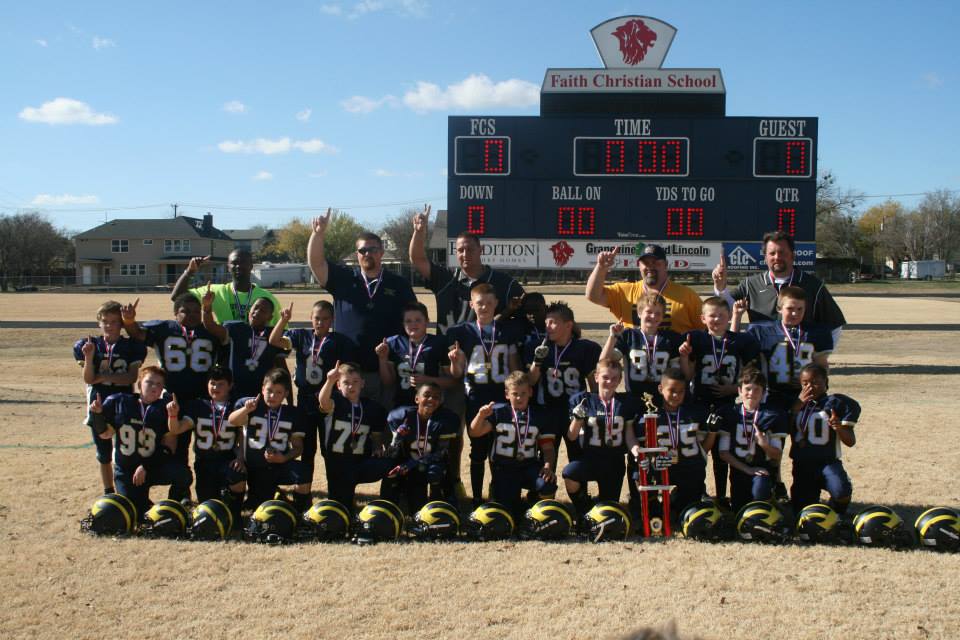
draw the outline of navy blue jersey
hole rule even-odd
[[[804,366],[812,362],[815,353],[829,353],[833,348],[832,335],[826,326],[803,323],[798,327],[788,328],[786,334],[783,325],[779,322],[761,322],[748,325],[748,332],[755,337],[759,344],[764,372],[767,377],[770,391],[793,393],[798,392],[800,371]]]
[[[733,403],[736,397],[736,392],[729,396],[722,398],[715,396],[710,389],[710,385],[736,385],[744,365],[758,359],[760,346],[753,334],[728,332],[721,338],[717,338],[704,330],[695,330],[686,334],[690,339],[692,350],[691,358],[695,368],[693,383],[694,398],[703,403]]]
[[[386,427],[386,411],[378,402],[361,397],[359,405],[354,405],[340,394],[333,394],[332,401],[334,406],[332,413],[325,416],[322,425],[326,456],[334,455],[371,456],[373,449],[370,435],[377,434],[382,437]]]
[[[663,407],[659,408],[657,422],[657,442],[655,446],[668,448],[667,455],[674,456],[674,466],[683,467],[706,467],[706,452],[702,444],[708,435],[708,428],[705,423],[707,415],[705,407],[695,403],[683,404],[677,411],[669,411]],[[638,415],[635,431],[638,442],[645,443],[645,421],[643,415]]]
[[[683,340],[677,332],[661,328],[653,338],[646,338],[640,329],[626,328],[615,342],[615,349],[623,358],[625,373],[624,380],[627,391],[637,397],[642,397],[646,392],[658,397],[658,385],[664,371],[677,361],[679,347]]]
[[[756,412],[746,412],[741,404],[723,406],[717,411],[721,421],[719,434],[719,450],[729,451],[739,460],[749,465],[758,466],[765,464],[767,460],[765,452],[756,444],[754,424],[761,431],[767,434],[772,445],[782,450],[784,441],[788,430],[788,419],[785,413],[774,408],[761,405]]]
[[[567,413],[570,405],[570,398],[587,390],[587,376],[595,370],[602,348],[594,341],[574,338],[565,347],[559,347],[551,341],[547,341],[548,354],[542,365],[540,378],[536,387],[535,396],[537,403],[555,411]],[[525,364],[531,364],[535,358],[534,350],[542,344],[542,340],[535,344],[529,339],[525,345],[523,357]]]
[[[102,412],[107,424],[115,428],[114,443],[114,462],[120,467],[129,471],[140,465],[147,467],[158,461],[162,437],[168,433],[167,398],[161,398],[148,405],[142,404],[138,395],[123,393],[111,395],[102,401]]]
[[[208,373],[215,363],[219,349],[217,341],[202,325],[189,329],[172,320],[160,320],[144,323],[145,344],[154,348],[158,361],[167,374],[166,383],[167,390],[178,395],[178,402],[185,403],[190,399],[205,396]]]
[[[397,376],[394,399],[395,406],[413,405],[416,391],[411,385],[410,378],[413,373],[439,378],[441,368],[449,365],[447,341],[445,337],[427,334],[418,345],[412,346],[408,335],[400,334],[386,338],[389,349],[389,361],[395,365]]]
[[[233,409],[230,402],[217,403],[208,398],[202,399],[198,398],[191,401],[181,412],[181,419],[187,421],[192,425],[195,435],[193,442],[194,451],[197,457],[211,456],[231,452],[241,443],[242,433],[240,428],[229,424],[229,416]]]
[[[509,403],[497,403],[492,414],[485,419],[493,426],[494,441],[490,453],[490,461],[502,464],[521,465],[538,459],[540,448],[545,444],[554,442],[553,434],[555,429],[552,425],[546,424],[549,414],[537,405],[530,404],[526,410],[515,413]]]
[[[571,418],[583,420],[578,442],[583,449],[583,459],[622,457],[626,451],[625,436],[627,430],[634,429],[637,418],[637,410],[635,398],[629,394],[617,392],[611,400],[605,403],[597,393],[584,392],[572,396],[569,403]]]
[[[255,330],[244,321],[228,321],[222,325],[229,335],[229,365],[234,377],[232,392],[234,398],[257,396],[261,391],[263,378],[267,372],[275,366],[276,356],[285,352],[269,344],[270,326]]]
[[[503,400],[505,396],[504,383],[510,372],[510,360],[512,355],[518,355],[523,336],[516,331],[516,325],[494,322],[482,328],[484,338],[481,340],[477,322],[460,324],[449,328],[446,335],[447,340],[450,345],[457,341],[461,350],[465,353],[467,362],[464,377],[467,398],[474,406]]]
[[[496,313],[501,313],[512,298],[522,295],[524,291],[521,285],[506,273],[494,270],[487,265],[477,280],[470,280],[459,268],[454,271],[431,262],[427,288],[434,292],[437,305],[437,320],[438,333],[444,334],[450,328],[458,324],[476,321],[476,316],[470,305],[470,292],[473,286],[483,283],[489,283],[494,287],[498,301]]]
[[[378,365],[375,348],[385,337],[403,333],[403,308],[406,303],[416,301],[411,285],[405,278],[384,269],[379,280],[365,280],[359,268],[350,268],[328,261],[328,276],[325,288],[334,296],[335,324],[338,331],[353,340],[358,346],[358,362],[365,371],[377,371]]]
[[[860,415],[861,406],[853,399],[841,394],[824,395],[817,401],[808,403],[798,411],[791,422],[792,441],[790,455],[793,460],[827,462],[841,459],[842,443],[836,433],[828,424],[832,412],[836,412],[843,425],[851,428],[855,427]]]
[[[271,448],[282,454],[286,454],[291,448],[291,437],[298,435],[302,438],[306,432],[301,412],[295,407],[285,404],[276,409],[272,409],[261,399],[253,412],[248,415],[244,431],[245,455],[248,463],[262,461],[265,450]],[[241,409],[250,397],[242,397],[234,405],[234,410]]]
[[[392,435],[391,448],[399,460],[437,461],[436,453],[442,442],[452,442],[459,432],[460,418],[450,410],[440,406],[428,419],[419,418],[416,406],[403,406],[392,410],[387,417],[387,425]]]
[[[94,369],[97,374],[120,374],[127,373],[131,368],[140,366],[146,358],[146,346],[142,343],[122,336],[112,345],[108,344],[104,337],[93,337],[95,348],[93,360]],[[102,400],[111,394],[120,393],[132,393],[132,385],[116,385],[112,383],[104,382],[88,386],[88,399],[91,403],[99,392]],[[85,361],[82,348],[88,339],[82,338],[75,343],[73,350],[74,356],[82,368]]]
[[[301,410],[314,415],[319,411],[317,395],[326,379],[327,371],[333,368],[337,361],[348,362],[356,360],[356,346],[351,339],[340,333],[331,331],[321,338],[317,337],[312,328],[288,329],[284,334],[290,341],[296,360],[295,379],[298,395],[297,405]]]

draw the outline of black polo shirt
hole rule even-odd
[[[778,320],[777,301],[780,288],[789,284],[802,288],[807,296],[804,321],[827,326],[831,331],[846,324],[845,317],[824,283],[813,274],[794,269],[792,278],[780,283],[771,280],[770,272],[766,272],[750,275],[729,293],[734,300],[747,299],[749,303],[748,316],[751,323],[766,321]]]
[[[469,304],[471,288],[480,283],[489,283],[494,287],[498,300],[496,312],[501,314],[511,298],[524,294],[524,288],[513,278],[505,273],[494,270],[486,265],[477,280],[471,280],[459,267],[452,271],[447,268],[430,262],[430,276],[426,286],[435,294],[437,307],[436,321],[439,334],[444,334],[448,328],[461,323],[475,321],[476,317]]]

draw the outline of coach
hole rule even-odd
[[[317,282],[333,296],[335,312],[334,329],[352,339],[358,346],[358,362],[364,373],[364,396],[382,401],[378,359],[374,348],[386,337],[404,333],[403,320],[403,306],[416,299],[410,284],[405,278],[384,269],[382,263],[384,250],[381,237],[369,232],[362,232],[356,240],[357,268],[349,268],[325,259],[324,241],[332,210],[328,209],[326,216],[314,217],[312,233],[308,243],[308,263]]]
[[[258,286],[251,280],[253,261],[251,252],[244,249],[236,249],[228,255],[228,268],[232,277],[232,282],[223,284],[212,285],[210,290],[214,293],[213,312],[219,324],[233,320],[248,321],[248,313],[254,301],[261,297],[270,299],[273,304],[273,316],[269,324],[273,327],[280,319],[280,306],[276,298],[268,290]],[[187,291],[190,281],[204,263],[210,260],[210,256],[191,258],[186,269],[178,279],[171,294],[171,299],[174,300]],[[206,291],[206,286],[188,290],[201,301]]]
[[[776,320],[779,316],[777,309],[778,295],[781,287],[789,285],[800,287],[806,292],[807,300],[804,321],[821,324],[829,328],[833,335],[835,347],[839,340],[845,320],[844,315],[825,285],[814,275],[794,268],[795,244],[791,236],[781,231],[766,233],[763,238],[763,253],[768,272],[747,276],[732,292],[728,290],[725,258],[721,257],[721,262],[712,272],[715,293],[732,302],[746,298],[750,322]]]
[[[660,245],[646,244],[639,256],[639,270],[642,279],[638,282],[623,282],[605,285],[607,273],[614,265],[619,246],[613,250],[600,252],[595,266],[588,279],[585,293],[588,300],[609,310],[620,322],[639,327],[640,323],[636,308],[637,301],[646,292],[657,293],[665,299],[667,305],[661,326],[682,334],[691,330],[704,328],[701,318],[701,300],[694,290],[686,286],[670,281],[665,251]]]
[[[438,265],[428,260],[425,249],[430,209],[428,204],[422,212],[415,214],[413,220],[414,231],[409,246],[409,256],[412,263],[436,297],[438,333],[443,334],[449,327],[463,322],[476,320],[470,305],[470,289],[478,283],[489,283],[494,287],[498,300],[497,313],[502,313],[512,300],[525,294],[522,286],[508,274],[494,270],[482,263],[482,249],[479,237],[470,233],[461,233],[455,241],[455,251],[459,267],[453,273],[445,266]]]

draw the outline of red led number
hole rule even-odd
[[[483,235],[485,232],[485,205],[472,205],[467,207],[467,232],[476,235]]]
[[[704,209],[701,207],[669,207],[666,211],[666,237],[702,237],[704,232]]]
[[[560,236],[590,236],[595,234],[596,211],[594,207],[579,207],[566,206],[557,208],[557,234]]]
[[[625,167],[625,143],[621,140],[606,140],[605,161],[606,173],[624,173]]]
[[[795,236],[796,222],[796,208],[779,208],[777,218],[777,227],[778,231],[785,232],[791,236]]]
[[[638,144],[638,174],[681,174],[681,143],[677,140],[640,140]]]
[[[505,142],[501,139],[485,139],[483,145],[483,169],[485,173],[504,173],[504,152]]]
[[[807,146],[804,141],[794,140],[786,142],[785,167],[785,173],[788,175],[807,175]]]

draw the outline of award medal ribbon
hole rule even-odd
[[[521,436],[520,417],[520,413],[511,407],[512,416],[517,438],[516,459],[522,462],[525,458],[522,447],[526,441],[530,426],[530,410],[529,405],[523,413],[525,413],[525,425]]]
[[[754,455],[754,441],[756,433],[758,429],[757,423],[759,415],[759,407],[752,413],[750,425],[748,429],[748,424],[747,411],[743,405],[741,405],[742,425],[744,435],[746,440],[746,444],[748,453],[745,460],[748,464],[752,463]]]
[[[601,398],[604,409],[607,435],[605,443],[607,445],[612,446],[613,442],[613,429],[616,413],[615,396],[610,398],[609,404]]]
[[[490,325],[491,329],[490,334],[490,346],[488,350],[483,334],[483,328],[478,318],[476,323],[479,341],[484,353],[485,368],[489,370],[491,368],[492,358],[492,352],[495,346],[496,325],[496,321],[493,321]]]
[[[418,454],[418,459],[421,461],[427,452],[427,445],[429,433],[429,419],[428,417],[423,429],[423,436],[421,441],[421,422],[419,413],[416,413],[416,446]]]
[[[186,346],[186,353],[188,356],[191,355],[192,349],[192,343],[195,338],[196,331],[192,330],[188,331],[186,327],[180,324],[181,333],[184,339]]]
[[[276,419],[273,418],[273,410],[268,408],[267,414],[268,440],[268,449],[273,441],[273,440],[279,429],[282,412],[282,405],[276,410]]]
[[[673,420],[665,407],[664,412],[667,420],[668,432],[668,436],[670,441],[671,455],[675,465],[679,460],[680,429],[681,423],[681,409],[679,406]],[[674,427],[674,418],[677,424]]]
[[[260,347],[260,343],[265,342],[266,328],[262,329],[259,333],[255,330],[251,328],[251,337],[249,342],[250,356],[245,363],[249,371],[255,371],[259,363]]]
[[[351,426],[351,439],[354,444],[355,445],[359,437],[359,433],[364,413],[362,404],[358,405],[351,404],[350,414]],[[358,407],[360,411],[356,411]]]
[[[555,380],[560,377],[560,364],[565,352],[569,349],[573,342],[572,338],[563,349],[558,351],[558,347],[556,343],[554,343],[554,367],[551,373],[551,378]]]
[[[366,306],[367,310],[373,310],[374,306],[374,299],[377,294],[383,279],[383,269],[382,267],[377,277],[372,279],[368,279],[361,269],[360,273],[366,290],[366,292],[369,300]],[[373,285],[372,291],[371,289],[371,285]]]
[[[329,335],[324,335],[319,344],[317,344],[317,338],[314,332],[311,347],[311,355],[312,363],[317,366],[320,358],[320,353],[324,345],[329,338]]]
[[[719,356],[717,355],[716,342],[715,338],[711,335],[711,343],[713,359],[715,365],[715,369],[718,383],[720,380],[720,373],[722,364],[727,346],[727,337],[724,335]]]
[[[788,280],[784,283],[778,284],[775,279],[772,271],[768,271],[768,276],[770,280],[771,285],[777,290],[778,294],[783,286],[792,286],[794,275],[794,271],[792,271]]]
[[[216,448],[223,425],[227,414],[228,404],[224,402],[222,410],[218,410],[217,405],[212,399],[210,402],[213,437],[213,448]]]
[[[255,285],[251,283],[250,287],[246,293],[246,300],[241,305],[239,294],[234,283],[230,285],[233,293],[236,311],[236,319],[237,319],[243,322],[249,322],[247,311],[252,295],[253,289]]]
[[[416,366],[418,362],[426,341],[426,335],[421,340],[420,344],[417,346],[416,353],[414,353],[414,344],[412,339],[408,340],[408,353],[407,357],[410,364],[411,375],[416,373]]]
[[[659,334],[655,334],[651,343],[641,329],[640,333],[643,340],[647,358],[647,372],[651,379],[657,379],[656,370],[656,350]]]
[[[152,406],[153,405],[144,405],[142,399],[138,398],[138,402],[141,419],[141,431],[146,428],[146,419]]]
[[[103,342],[104,348],[102,352],[106,357],[108,366],[108,372],[112,373],[112,367],[113,353],[116,343],[112,344],[107,342],[106,338],[103,338]]]

